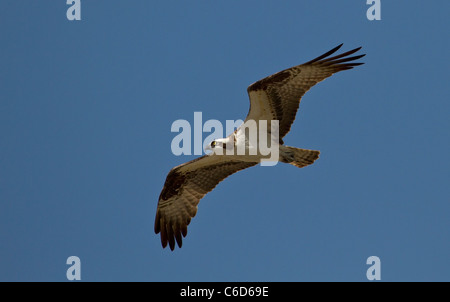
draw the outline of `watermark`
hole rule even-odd
[[[81,280],[81,262],[79,257],[75,256],[71,256],[67,258],[66,264],[71,265],[67,270],[66,275],[67,279],[70,281],[77,280]]]
[[[377,20],[381,20],[381,0],[367,0],[366,4],[369,5],[371,5],[368,9],[366,13],[367,19],[370,21]]]
[[[213,297],[223,296],[230,297],[269,297],[269,287],[265,286],[264,287],[256,286],[228,286],[224,288],[216,287],[218,288],[200,288],[192,287],[188,285],[186,288],[181,288],[180,295],[182,297],[205,297],[209,300]]]
[[[367,258],[366,263],[366,264],[371,265],[367,270],[366,275],[367,279],[371,281],[374,280],[381,280],[381,261],[379,257],[375,256],[371,256]]]
[[[219,120],[213,119],[208,120],[203,123],[202,112],[194,112],[194,117],[193,128],[188,120],[181,119],[177,120],[172,123],[171,132],[178,132],[171,142],[171,150],[174,155],[192,155],[192,136],[193,138],[193,155],[202,155],[208,151],[216,155],[239,156],[253,156],[258,157],[262,166],[271,166],[276,165],[279,159],[279,120],[249,120],[245,121],[239,120],[227,120],[225,124],[226,133],[232,133],[225,137],[223,124]],[[203,141],[203,132],[210,133]]]
[[[72,5],[67,9],[66,16],[69,21],[77,20],[81,20],[81,0],[67,0],[66,3],[68,5]]]

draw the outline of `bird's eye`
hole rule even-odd
[[[211,143],[211,147],[215,147],[216,143],[216,141],[212,141]]]

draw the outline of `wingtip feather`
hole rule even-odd
[[[343,46],[343,43],[341,43],[341,44],[337,46],[329,51],[318,57],[304,64],[310,64],[321,60],[329,56],[334,53],[338,50]]]

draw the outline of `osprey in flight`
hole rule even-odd
[[[164,249],[169,244],[171,250],[175,249],[175,240],[180,248],[182,244],[182,237],[187,236],[187,227],[192,217],[196,215],[198,203],[206,194],[215,188],[217,184],[235,172],[251,167],[259,163],[263,157],[260,153],[253,155],[224,154],[223,150],[237,148],[243,144],[247,150],[250,146],[242,125],[226,138],[214,140],[207,148],[213,152],[173,168],[168,174],[158,202],[154,230],[156,234],[161,233],[161,242]],[[355,61],[365,55],[350,56],[358,51],[360,47],[344,53],[330,57],[334,53],[343,45],[341,44],[328,52],[306,63],[281,71],[256,82],[250,85],[247,90],[250,101],[250,109],[243,125],[250,121],[278,121],[279,155],[278,161],[290,164],[300,168],[312,164],[319,156],[319,151],[303,149],[285,146],[282,139],[289,131],[294,120],[302,97],[312,86],[338,72],[363,64]]]

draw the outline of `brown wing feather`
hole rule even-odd
[[[362,58],[365,55],[350,56],[362,48],[360,47],[333,57],[328,57],[339,49],[343,44],[308,62],[279,72],[254,83],[249,86],[247,90],[250,98],[250,109],[246,119],[266,119],[269,115],[261,116],[261,112],[270,112],[271,118],[279,120],[279,136],[281,140],[290,130],[291,126],[295,119],[301,98],[309,89],[319,82],[340,71],[350,69],[363,63],[356,63],[352,61]],[[255,110],[255,106],[266,106],[265,111],[259,108]]]
[[[174,168],[170,171],[166,179],[163,190],[160,195],[156,214],[154,230],[156,234],[161,233],[161,243],[164,248],[169,244],[171,250],[175,249],[175,240],[180,248],[182,245],[182,237],[187,236],[187,228],[191,219],[196,215],[198,202],[220,182],[230,175],[243,169],[256,165],[258,162],[245,162],[223,155],[206,155]]]

